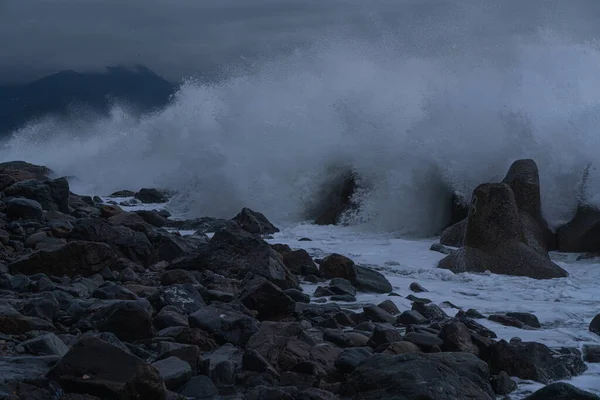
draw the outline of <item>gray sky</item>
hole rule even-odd
[[[532,33],[540,27],[548,27],[577,40],[594,38],[599,32],[600,0],[282,0],[0,0],[0,82],[13,82],[35,78],[64,69],[85,70],[120,64],[143,64],[171,80],[198,73],[231,60],[274,54],[335,36],[366,39],[389,35],[405,50],[415,52],[443,52],[449,49],[492,48],[510,36]]]

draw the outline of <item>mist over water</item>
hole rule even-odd
[[[177,191],[170,208],[189,217],[210,216],[232,218],[244,205],[262,212],[277,223],[307,220],[307,211],[321,201],[320,190],[349,167],[357,172],[365,189],[357,195],[361,208],[346,221],[374,231],[395,231],[412,236],[431,236],[446,224],[450,190],[469,198],[472,190],[483,181],[500,181],[515,158],[534,158],[541,170],[543,211],[553,226],[569,219],[575,210],[578,184],[586,164],[600,162],[598,122],[600,115],[600,52],[593,43],[576,43],[550,30],[540,30],[532,35],[506,37],[481,47],[464,40],[457,47],[424,54],[417,41],[413,52],[400,36],[382,34],[364,38],[337,36],[320,37],[314,44],[280,56],[246,60],[243,66],[228,67],[229,77],[214,84],[185,80],[169,107],[153,114],[141,117],[116,104],[110,116],[35,121],[15,133],[0,150],[1,159],[21,159],[49,166],[59,175],[74,176],[72,191],[93,194],[108,194],[116,190],[160,187]],[[585,201],[600,206],[600,178],[592,167]]]

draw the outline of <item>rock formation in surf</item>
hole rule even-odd
[[[338,224],[342,215],[347,211],[353,207],[352,201],[352,197],[357,189],[356,176],[355,172],[346,172],[339,183],[331,188],[331,192],[326,195],[324,209],[316,219],[314,224],[321,225],[333,225]]]
[[[465,272],[482,272],[489,271],[493,273],[510,275],[523,276],[539,279],[547,279],[568,276],[568,273],[550,260],[547,254],[542,254],[539,248],[534,248],[529,245],[523,226],[521,213],[517,206],[517,201],[513,191],[507,183],[482,184],[473,191],[463,246],[440,261],[438,267],[451,270],[456,273]]]
[[[541,254],[545,254],[549,251],[556,249],[556,240],[555,235],[549,228],[542,214],[539,173],[538,168],[534,160],[530,159],[521,159],[513,163],[502,182],[508,184],[513,191],[520,217],[526,243]],[[466,218],[444,230],[441,236],[440,243],[447,246],[459,247],[463,245],[467,223]]]

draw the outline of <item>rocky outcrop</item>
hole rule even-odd
[[[244,208],[239,214],[235,216],[232,220],[238,223],[243,230],[253,234],[262,235],[273,234],[279,232],[279,229],[272,224],[262,213],[256,212],[248,208]]]
[[[547,254],[543,254],[526,244],[521,219],[513,191],[506,183],[498,184],[483,184],[476,188],[473,192],[463,247],[450,254],[437,265],[441,268],[448,269],[456,273],[465,272],[482,272],[489,271],[493,273],[520,276],[525,276],[537,279],[549,279],[569,276],[567,272],[550,260]]]
[[[315,219],[315,224],[320,225],[333,225],[338,224],[342,215],[347,211],[353,208],[352,197],[357,190],[356,175],[352,172],[348,172],[341,177],[340,182],[327,189],[328,193],[324,195],[324,204],[319,216]]]
[[[329,279],[334,278],[342,278],[348,280],[355,287],[359,290],[367,292],[388,293],[392,291],[392,287],[388,280],[380,273],[369,268],[357,265],[351,259],[335,253],[323,259],[320,264],[319,270],[324,277]]]

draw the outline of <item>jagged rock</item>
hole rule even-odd
[[[36,356],[62,356],[68,352],[68,348],[61,339],[51,332],[25,341],[20,343],[19,346],[25,352],[27,352]]]
[[[42,330],[52,331],[55,329],[53,325],[44,319],[26,316],[21,314],[8,304],[0,302],[0,332],[7,334],[20,334],[36,330]]]
[[[581,390],[568,383],[561,382],[557,382],[544,387],[525,398],[524,400],[600,400],[600,397],[592,393]]]
[[[98,338],[89,337],[81,340],[72,346],[68,353],[49,371],[48,377],[56,381],[68,392],[81,392],[97,396],[101,398],[166,400],[166,392],[164,384],[157,370],[140,359]]]
[[[192,377],[192,369],[188,363],[176,357],[172,356],[153,363],[152,366],[157,369],[164,382],[167,389],[175,389],[188,382]]]
[[[81,241],[73,241],[59,247],[36,251],[21,258],[9,264],[8,267],[12,274],[21,273],[31,275],[38,273],[45,273],[57,276],[67,275],[72,277],[78,275],[89,276],[100,271],[106,267],[111,267],[117,262],[117,256],[113,250],[108,245],[100,243]]]
[[[323,259],[320,264],[319,269],[323,276],[329,279],[336,278],[342,278],[351,282],[353,286],[362,291],[381,293],[388,293],[392,291],[392,287],[388,280],[380,273],[365,267],[357,265],[350,259],[344,256],[337,254],[333,254]]]
[[[207,305],[201,295],[193,285],[188,283],[189,284],[180,284],[162,287],[150,297],[149,301],[151,302],[156,309],[160,309],[166,306],[173,306],[180,314],[190,314]]]
[[[515,376],[524,379],[529,379],[546,384],[558,380],[571,378],[572,374],[564,363],[553,356],[549,348],[543,344],[531,342],[509,343],[502,340],[490,346],[491,356],[491,360],[490,364],[492,372],[497,372],[504,371],[511,376]]]
[[[272,224],[262,213],[256,212],[248,208],[243,208],[241,212],[232,219],[234,221],[238,223],[242,229],[250,233],[255,234],[264,235],[269,234],[273,234],[279,232],[279,229]]]
[[[162,203],[166,203],[168,200],[161,192],[156,189],[152,188],[143,188],[135,194],[135,198],[139,200],[145,204]]]
[[[157,253],[145,234],[141,232],[136,232],[124,226],[114,226],[109,223],[99,219],[80,219],[75,223],[71,236],[73,239],[105,243],[109,245],[120,255],[144,266],[149,266],[158,261]],[[121,216],[118,215],[112,218]]]
[[[182,255],[189,252],[193,252],[201,246],[206,244],[208,241],[208,237],[194,236],[200,239],[199,242],[189,238],[185,238],[171,233],[160,231],[154,231],[151,235],[153,244],[157,251],[159,260],[170,262]]]
[[[495,396],[489,382],[490,378],[489,370],[486,363],[471,354],[463,353],[439,353],[433,354],[411,353],[394,356],[374,355],[364,361],[350,374],[345,387],[347,395],[365,400],[371,400],[391,398],[453,400],[461,398],[466,398],[474,400],[493,400]]]
[[[193,253],[177,258],[171,262],[169,269],[204,270],[213,269],[230,278],[243,279],[255,276],[262,276],[283,289],[299,288],[297,280],[282,262],[278,253],[273,250],[268,243],[237,227],[238,228],[224,228],[215,233],[207,245]]]
[[[0,163],[0,173],[6,175],[13,177],[17,181],[21,181],[30,179],[41,180],[45,180],[53,173],[48,167],[33,164],[22,161],[10,161],[6,162]]]
[[[43,214],[43,210],[39,202],[32,200],[20,197],[14,197],[8,199],[6,203],[6,213],[9,219],[29,219],[40,220]]]
[[[488,270],[493,273],[522,276],[526,276],[537,279],[548,279],[568,276],[567,272],[551,261],[547,255],[543,255],[526,245],[514,194],[511,188],[505,183],[498,184],[483,184],[474,189],[464,246],[449,255],[438,263],[439,268],[448,269],[456,273],[465,272],[484,272]]]
[[[241,292],[238,296],[242,303],[251,310],[256,310],[258,313],[257,318],[260,320],[279,320],[291,316],[295,310],[295,301],[286,294],[278,287],[261,277],[256,277],[245,284]]]
[[[287,252],[283,253],[283,258],[284,264],[288,267],[290,271],[296,274],[305,276],[310,275],[318,274],[318,269],[312,258],[306,250],[301,249]],[[276,251],[281,252],[276,249]]]
[[[219,340],[223,342],[229,342],[238,346],[244,346],[250,337],[256,333],[259,329],[259,324],[257,320],[251,317],[235,311],[218,308],[214,306],[208,306],[198,310],[189,317],[189,322],[190,326],[200,328],[212,334]]]
[[[36,201],[41,205],[44,210],[55,210],[67,214],[69,213],[68,201],[69,195],[69,185],[65,178],[61,178],[50,181],[43,182],[36,180],[26,180],[15,183],[4,190],[6,197],[21,197]]]
[[[443,341],[442,349],[446,351],[456,351],[469,353],[479,356],[479,348],[472,342],[471,333],[463,322],[455,321],[444,325],[441,330],[439,336]]]
[[[497,375],[492,376],[491,382],[494,392],[498,395],[505,395],[511,393],[517,389],[517,384],[510,378],[506,372],[502,371]]]
[[[153,334],[151,317],[147,310],[138,303],[134,301],[119,301],[95,312],[91,317],[92,324],[100,331],[112,333],[121,340],[132,341],[150,338]]]

